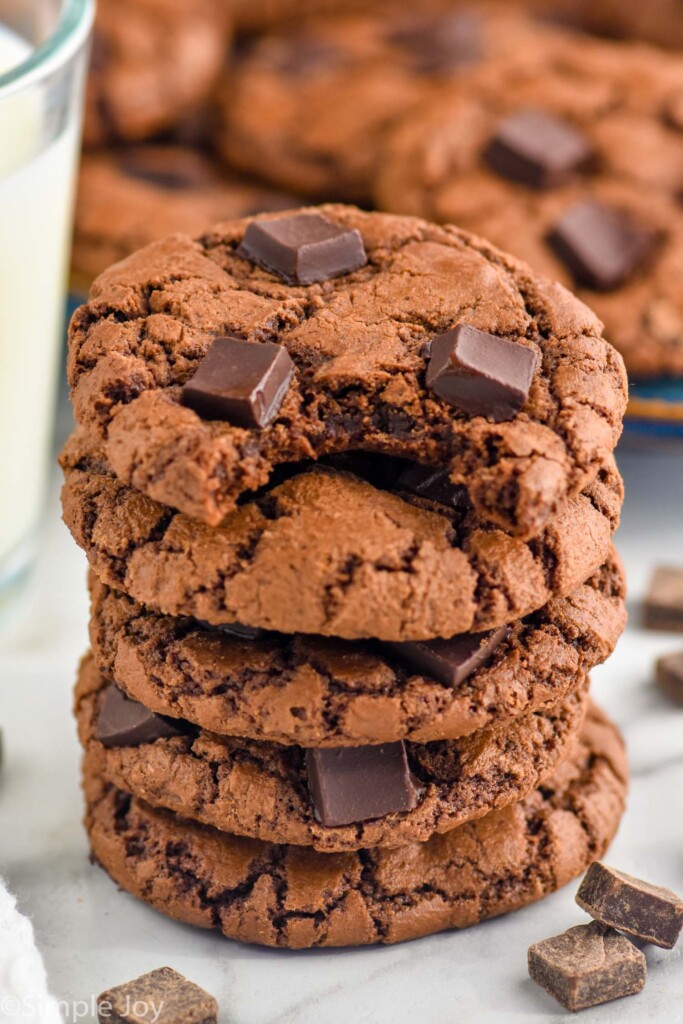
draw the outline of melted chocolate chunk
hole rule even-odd
[[[95,729],[95,738],[106,747],[115,747],[136,746],[163,738],[168,738],[185,735],[182,723],[150,711],[142,704],[129,698],[116,685],[111,685],[107,690],[101,704],[99,715]]]
[[[413,669],[448,686],[454,687],[460,684],[490,660],[497,647],[510,635],[511,627],[506,625],[494,631],[480,634],[464,634],[455,636],[449,639],[438,639],[422,642],[404,642],[384,643],[384,647],[392,652],[399,660]]]
[[[537,188],[551,188],[565,184],[590,163],[592,150],[588,140],[570,124],[540,110],[528,109],[517,112],[502,121],[484,153],[484,159],[495,172],[504,177]]]
[[[683,928],[683,899],[670,890],[641,880],[596,861],[591,865],[576,895],[577,904],[599,922],[624,932],[641,940],[668,949],[675,947]]]
[[[562,934],[532,945],[528,951],[529,976],[567,1009],[575,1011],[602,1004],[612,1000],[637,993],[643,988],[646,978],[646,961],[644,955],[624,935],[593,922],[572,928]]]
[[[482,415],[496,422],[511,419],[527,401],[538,358],[534,350],[524,345],[494,336],[463,323],[432,341],[426,379],[426,383],[440,398],[471,415]]]
[[[442,74],[461,66],[465,66],[481,59],[484,51],[483,41],[482,20],[476,11],[449,12],[442,15],[434,14],[406,19],[390,31],[387,37],[389,41],[406,49],[411,56],[414,69],[421,74]]]
[[[234,622],[213,627],[216,630],[234,639],[253,642],[264,639],[272,635],[267,630],[242,624],[237,622]]]
[[[408,465],[401,473],[395,483],[395,489],[399,491],[404,490],[431,501],[446,505],[452,508],[469,508],[470,504],[467,489],[464,485],[454,484],[450,481],[448,470],[427,467],[414,463]]]
[[[182,402],[206,419],[224,420],[246,428],[267,426],[276,416],[288,390],[295,367],[286,349],[273,343],[252,343],[230,335],[215,340],[194,375],[182,389]]]
[[[368,262],[360,231],[342,228],[318,214],[297,213],[291,216],[257,220],[248,226],[242,243],[237,251],[239,256],[255,263],[276,274],[290,284],[307,285],[352,272]]]
[[[656,232],[644,228],[625,212],[597,201],[584,200],[569,208],[548,235],[548,242],[578,283],[599,291],[612,291],[633,276],[653,249],[657,240]]]
[[[404,743],[399,742],[370,746],[306,750],[306,759],[309,790],[316,818],[325,826],[335,827],[383,817],[388,814],[409,811],[416,807],[420,799],[421,787],[411,773]]]

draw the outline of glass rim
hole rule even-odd
[[[39,47],[32,51],[26,59],[0,76],[0,101],[8,94],[21,90],[46,78],[51,72],[64,65],[77,53],[88,38],[94,18],[95,8],[95,0],[65,0],[64,6],[55,29],[46,41]]]

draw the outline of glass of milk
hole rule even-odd
[[[63,341],[69,253],[88,44],[95,0],[0,0],[0,598],[23,574],[31,561],[43,511],[43,497],[50,459],[57,376]]]

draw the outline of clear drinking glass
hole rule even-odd
[[[94,0],[0,0],[0,597],[30,564],[41,517],[51,444],[57,379],[63,336],[69,253],[88,43],[94,12]]]

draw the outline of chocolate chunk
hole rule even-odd
[[[624,936],[595,922],[571,928],[562,934],[532,945],[528,951],[529,976],[567,1009],[575,1011],[602,1004],[615,999],[638,993],[643,988],[646,978],[646,961],[644,955]]]
[[[659,566],[655,570],[651,578],[644,606],[644,624],[646,628],[660,631],[683,632],[683,569],[669,566]]]
[[[411,775],[404,743],[400,741],[381,745],[324,749],[307,749],[306,756],[309,790],[316,818],[325,826],[335,827],[382,817],[388,814],[412,810],[419,802],[421,790],[418,781]]]
[[[484,159],[495,172],[504,177],[537,188],[557,187],[568,182],[583,168],[587,167],[592,157],[592,150],[587,139],[570,124],[541,110],[527,109],[513,114],[500,123],[484,154]]]
[[[646,942],[669,949],[674,947],[683,929],[683,899],[668,889],[653,885],[612,868],[600,862],[594,862],[585,876],[576,896],[576,902],[594,918],[601,923],[617,929]]]
[[[653,249],[657,239],[656,233],[643,227],[625,212],[597,201],[587,200],[576,203],[567,210],[548,235],[548,242],[577,282],[598,291],[612,291],[631,278]]]
[[[216,1024],[218,1017],[218,1005],[215,999],[204,990],[171,968],[165,967],[151,972],[127,983],[103,992],[97,999],[98,1017],[101,1024]]]
[[[358,229],[343,229],[320,215],[302,213],[284,217],[256,220],[248,226],[238,252],[241,257],[256,263],[279,276],[290,284],[307,285],[351,272],[366,264],[367,258],[362,238]]]
[[[182,388],[182,402],[206,419],[224,420],[241,427],[265,427],[275,418],[288,390],[294,370],[292,361],[285,347],[269,342],[254,344],[230,335],[215,340],[193,376]]]
[[[656,681],[660,690],[676,704],[683,707],[683,651],[660,657],[656,663]]]
[[[427,385],[445,401],[472,415],[482,415],[496,422],[511,419],[527,400],[536,367],[537,357],[534,350],[524,345],[483,332],[465,323],[460,323],[452,330],[433,339],[426,378]]]
[[[129,698],[117,686],[111,685],[103,698],[95,731],[95,737],[106,747],[136,746],[163,738],[167,738],[184,735],[182,724],[172,719],[157,714],[149,710],[142,704]]]
[[[454,484],[450,481],[448,470],[426,467],[416,463],[408,464],[400,474],[395,484],[395,489],[407,491],[425,499],[455,508],[465,508],[470,507],[467,489],[464,485]]]
[[[437,14],[420,15],[406,19],[390,30],[387,36],[388,41],[406,49],[411,57],[414,70],[422,74],[442,74],[461,66],[466,66],[481,59],[484,50],[481,18],[475,10]]]
[[[464,634],[455,636],[449,639],[439,639],[423,642],[404,642],[384,643],[384,647],[392,651],[398,659],[417,671],[445,685],[455,687],[461,683],[489,661],[498,646],[510,635],[511,627],[505,625],[493,631],[479,634]]]
[[[128,177],[147,182],[168,191],[183,191],[203,188],[214,183],[214,179],[200,160],[195,160],[184,155],[181,161],[170,159],[163,149],[122,152],[118,160],[120,168]]]

